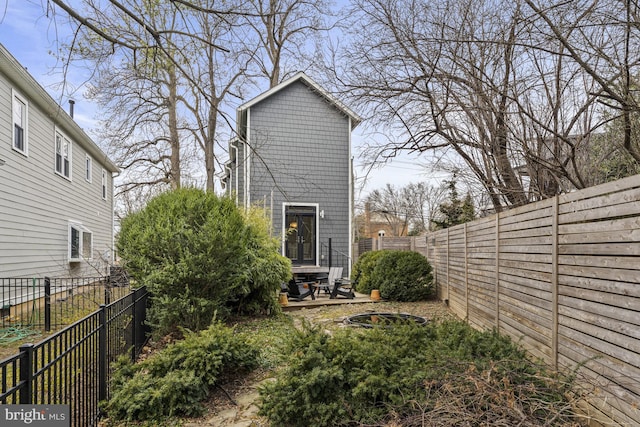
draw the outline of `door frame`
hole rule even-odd
[[[320,238],[319,203],[309,203],[283,202],[282,207],[282,235],[281,254],[286,257],[287,231],[288,228],[286,222],[287,211],[289,207],[293,207],[297,206],[304,207],[314,207],[315,227],[315,249],[314,247],[315,255],[315,264],[307,264],[309,265],[320,266]]]

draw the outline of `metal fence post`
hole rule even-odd
[[[99,358],[98,369],[99,378],[98,382],[99,386],[98,391],[98,401],[104,401],[107,397],[107,330],[106,307],[103,303],[99,310],[99,324],[100,324],[98,340],[99,352]]]
[[[104,304],[107,305],[111,303],[110,299],[111,295],[111,276],[107,276],[106,281],[106,285],[104,289]]]
[[[51,329],[51,286],[49,277],[44,277],[45,291],[45,296],[44,305],[45,311],[44,315],[45,319],[45,331],[49,332]]]
[[[20,365],[19,380],[23,385],[19,393],[19,404],[32,404],[33,384],[33,344],[28,343],[20,346],[19,350],[21,354],[24,353],[24,357],[20,358]]]
[[[137,315],[136,311],[137,297],[138,289],[135,289],[132,294],[133,299],[132,306],[132,319],[131,323],[132,325],[131,329],[132,333],[132,339],[131,360],[134,363],[136,359],[136,354],[137,332]]]

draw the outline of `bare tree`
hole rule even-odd
[[[577,154],[593,132],[603,125],[603,119],[596,114],[598,91],[594,84],[594,77],[580,68],[565,51],[566,47],[556,39],[538,31],[531,10],[521,2],[469,1],[450,1],[356,0],[352,12],[352,42],[339,59],[345,68],[346,76],[343,83],[353,98],[368,107],[369,115],[385,122],[385,131],[392,137],[372,148],[376,160],[394,157],[399,151],[430,152],[439,157],[461,158],[465,166],[463,173],[474,175],[498,212],[505,206],[516,206],[572,188],[584,186],[576,162]]]
[[[640,18],[638,4],[630,0],[588,1],[571,0],[558,3],[546,1],[525,0],[525,4],[531,9],[538,28],[546,29],[548,36],[555,39],[562,45],[564,54],[580,66],[582,70],[592,78],[599,88],[595,92],[601,104],[616,112],[624,123],[623,148],[640,164],[640,144],[632,138],[632,113],[640,111],[640,104],[637,95],[639,84],[640,59],[635,53],[640,47]]]
[[[411,214],[408,202],[403,196],[403,190],[388,183],[383,189],[377,189],[372,191],[366,198],[366,208],[369,212],[377,217],[384,219],[384,223],[389,226],[393,236],[402,236],[407,234]]]
[[[333,17],[327,0],[248,0],[246,21],[253,30],[261,49],[256,56],[257,64],[261,74],[269,78],[269,87],[273,87],[280,83],[289,73],[299,71],[303,68],[313,63],[314,59],[309,53],[309,45],[321,43],[324,37],[332,28],[335,24],[328,21]]]
[[[253,76],[251,69],[255,56],[256,47],[247,44],[243,39],[238,16],[231,16],[221,21],[214,15],[197,11],[191,11],[192,21],[197,27],[193,30],[201,32],[204,43],[199,40],[189,40],[183,48],[181,54],[185,64],[184,68],[190,78],[195,84],[188,84],[189,94],[182,99],[183,104],[190,117],[188,128],[204,157],[206,176],[206,190],[213,191],[219,149],[224,149],[224,145],[220,140],[227,141],[232,131],[232,120],[226,111],[231,103],[230,97],[236,99],[241,97],[244,83]],[[223,40],[232,49],[222,51],[216,48],[217,43]]]
[[[417,183],[410,183],[403,189],[403,193],[406,198],[411,211],[410,218],[410,232],[413,234],[418,234],[425,231],[433,230],[434,221],[438,213],[439,206],[443,203],[446,196],[446,187],[442,185],[438,186],[433,186],[423,182]]]
[[[247,4],[231,1],[226,2],[171,0],[154,2],[82,0],[82,14],[62,1],[54,1],[76,23],[78,36],[69,43],[67,51],[79,58],[94,60],[100,79],[95,81],[92,93],[110,110],[108,135],[119,149],[114,155],[127,170],[127,181],[123,189],[128,190],[137,186],[164,184],[179,188],[184,165],[179,156],[185,151],[186,135],[199,149],[205,165],[207,189],[213,191],[218,147],[225,148],[220,139],[228,140],[233,132],[233,119],[225,112],[232,111],[229,96],[242,97],[243,83],[264,74],[273,87],[290,68],[283,64],[294,55],[298,65],[313,62],[306,54],[310,42],[329,29],[324,22],[330,10],[327,2],[300,0],[255,0]],[[156,123],[144,128],[140,123]],[[117,87],[125,82],[126,90]]]
[[[426,183],[411,183],[403,187],[397,187],[388,183],[384,188],[373,190],[364,200],[370,214],[382,219],[396,237],[407,234],[417,234],[431,229],[433,221],[438,214],[438,208],[445,198],[446,188],[442,186],[435,187]]]
[[[74,39],[66,50],[70,58],[91,63],[95,71],[89,96],[97,100],[106,114],[100,133],[107,144],[107,151],[124,170],[125,176],[119,189],[121,193],[140,187],[156,186],[176,188],[180,187],[182,166],[181,156],[183,149],[181,141],[185,136],[183,121],[178,110],[184,91],[176,62],[179,58],[177,49],[153,50],[132,50],[124,49],[114,52],[113,47],[103,39],[97,38],[83,26],[79,26]],[[86,12],[101,24],[102,31],[109,34],[117,34],[120,40],[127,40],[141,46],[147,41],[148,32],[139,33],[138,25],[132,25],[129,15],[101,9],[101,2],[91,0],[86,2]],[[180,24],[175,10],[161,3],[146,3],[132,4],[130,9],[146,16],[147,21],[173,29]]]
[[[516,53],[513,40],[520,22],[520,9],[492,11],[492,6],[472,1],[435,3],[424,1],[356,0],[353,44],[341,60],[350,63],[346,83],[353,97],[368,104],[371,112],[389,123],[390,131],[405,134],[403,140],[380,147],[383,156],[394,156],[397,151],[425,151],[450,149],[462,158],[490,195],[495,207],[499,209],[505,204],[518,205],[526,203],[525,193],[510,158],[509,119],[512,103],[507,91],[516,83],[512,67]],[[500,43],[487,41],[500,39]]]
[[[152,40],[146,40],[147,32],[137,33],[138,27],[131,24],[131,15],[120,13],[108,14],[100,8],[101,1],[85,0],[87,16],[100,23],[102,33],[117,34],[118,40],[131,40],[130,45],[141,46],[135,49],[122,49],[116,50],[103,38],[97,38],[83,26],[78,27],[78,36],[68,48],[73,56],[92,61],[97,72],[93,84],[92,96],[102,101],[101,105],[110,112],[103,134],[110,140],[111,152],[126,171],[121,190],[128,191],[139,186],[165,185],[176,188],[181,186],[183,172],[191,183],[195,181],[194,159],[204,158],[206,176],[204,183],[207,190],[213,191],[217,159],[216,145],[220,137],[222,123],[227,138],[231,131],[230,118],[224,113],[226,98],[232,95],[240,96],[239,89],[256,52],[248,49],[237,33],[240,14],[233,13],[223,18],[207,9],[189,8],[181,10],[171,1],[149,2],[140,3],[129,0],[123,2],[129,11],[145,17],[145,21],[156,27],[166,28],[169,34],[162,40],[166,43],[164,49],[157,49]],[[231,46],[233,50],[217,48],[222,43]],[[151,47],[143,50],[145,43]]]
[[[106,0],[100,2],[97,9],[108,15],[118,15],[127,21],[136,34],[145,36],[141,38],[131,39],[104,26],[104,22],[99,14],[95,14],[97,4],[96,0],[81,0],[73,3],[63,0],[48,0],[42,4],[46,15],[56,19],[64,15],[76,24],[77,28],[91,33],[94,39],[99,39],[111,45],[114,51],[118,48],[130,51],[135,55],[139,53],[143,55],[150,50],[161,52],[175,47],[171,39],[178,35],[198,39],[199,35],[190,33],[181,28],[173,26],[164,26],[161,22],[150,20],[148,15],[144,14],[144,8],[153,7],[152,2],[134,2],[118,0]],[[223,8],[214,8],[214,1],[171,0],[167,3],[173,11],[179,14],[181,10],[193,10],[214,15],[222,19],[228,16],[237,15],[232,6]],[[221,45],[216,47],[224,49]]]

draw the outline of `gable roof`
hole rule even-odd
[[[240,117],[245,111],[267,98],[296,82],[301,82],[315,92],[327,102],[345,115],[351,119],[351,131],[363,121],[360,117],[334,96],[321,87],[303,72],[298,72],[293,76],[247,102],[241,105],[237,109],[238,117]]]
[[[25,67],[20,64],[2,44],[0,44],[0,71],[7,76],[28,99],[29,101],[37,105],[41,108],[45,115],[55,121],[73,140],[84,148],[94,159],[99,160],[102,165],[110,172],[115,173],[120,170],[74,120],[69,115],[45,90],[30,74]]]

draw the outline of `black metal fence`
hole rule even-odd
[[[145,287],[131,292],[126,296],[108,305],[101,305],[100,309],[60,331],[38,344],[25,344],[19,347],[19,354],[0,362],[1,382],[0,404],[70,404],[71,426],[96,426],[100,415],[98,403],[110,397],[109,383],[112,375],[111,363],[122,355],[128,355],[134,361],[146,341],[149,332],[145,324],[148,293]]]
[[[108,304],[112,301],[125,295],[130,291],[128,280],[123,280],[120,274],[116,276],[69,278],[0,278],[0,321],[2,329],[31,327],[42,328],[47,331],[67,325],[89,313],[95,310],[102,304]]]

